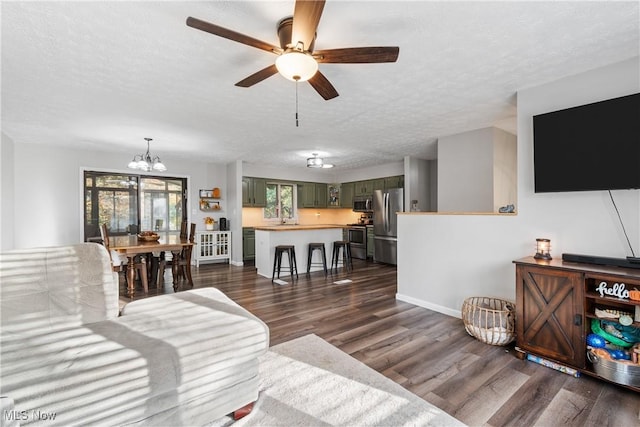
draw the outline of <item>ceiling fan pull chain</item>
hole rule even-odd
[[[299,127],[298,114],[298,80],[296,80],[295,83],[295,115],[296,127]]]

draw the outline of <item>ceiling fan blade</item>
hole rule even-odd
[[[235,86],[244,87],[249,87],[254,85],[260,82],[277,73],[278,71],[274,63],[273,64],[251,75],[235,84]]]
[[[316,31],[323,11],[325,0],[312,1],[302,0],[297,0],[295,4],[292,28],[292,38],[291,42],[294,48],[298,42],[302,42],[304,46],[304,50],[309,50],[315,37]]]
[[[329,100],[339,96],[337,91],[324,75],[318,70],[315,75],[310,79],[308,81],[311,85],[325,100]]]
[[[188,17],[185,23],[189,26],[212,34],[221,37],[273,53],[279,54],[283,52],[281,48],[271,44],[231,30],[219,26],[193,17]]]
[[[354,48],[348,48],[321,50],[313,53],[318,63],[374,63],[395,62],[399,54],[399,47],[356,47]]]

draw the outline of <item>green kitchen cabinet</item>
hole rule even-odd
[[[251,227],[243,227],[243,261],[250,260],[255,260],[255,229]]]
[[[322,208],[326,208],[328,205],[329,194],[328,193],[328,185],[325,183],[315,183],[316,203],[316,207]]]
[[[315,185],[312,183],[297,183],[297,204],[298,208],[310,208],[315,207]]]
[[[366,197],[370,198],[375,190],[385,190],[385,178],[379,178],[375,179],[354,182],[354,197]]]
[[[384,183],[385,189],[402,188],[404,187],[404,175],[398,175],[400,176],[395,176],[387,177],[384,179]]]
[[[384,178],[378,178],[380,179],[376,179],[372,180],[372,191],[371,193],[372,195],[375,190],[380,190],[384,191],[385,189],[385,183],[386,179]]]
[[[262,178],[243,177],[242,182],[242,203],[243,207],[266,207],[266,179]]]
[[[342,183],[340,187],[340,201],[339,205],[343,208],[353,208],[354,190],[354,185],[353,181],[348,183]]]
[[[328,188],[327,184],[306,182],[297,184],[298,203],[297,201],[298,208],[326,208],[328,201]]]
[[[367,180],[365,181],[360,181],[354,182],[354,196],[357,197],[367,196],[371,196],[373,192],[373,180]]]

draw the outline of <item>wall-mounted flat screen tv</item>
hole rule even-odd
[[[617,189],[640,189],[640,93],[533,116],[534,143],[534,177],[536,193],[552,192],[608,190]]]

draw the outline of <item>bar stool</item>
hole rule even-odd
[[[322,265],[326,276],[328,273],[327,268],[325,247],[324,243],[309,243],[308,248],[307,270],[307,274],[310,274],[310,269],[312,265],[317,266]],[[312,256],[314,250],[320,250],[322,257],[322,262],[312,262]]]
[[[333,244],[332,259],[331,270],[333,270],[334,264],[337,272],[340,250],[342,248],[342,254],[343,266],[347,269],[353,269],[351,254],[351,246],[349,241],[339,240],[341,241],[334,241]]]
[[[296,278],[298,278],[298,274],[296,258],[295,253],[295,245],[277,245],[275,248],[275,253],[273,269],[272,278],[272,283],[274,280],[277,268],[277,277],[280,278],[282,255],[283,253],[287,253],[289,261],[289,271],[293,281],[293,275],[295,270]]]

